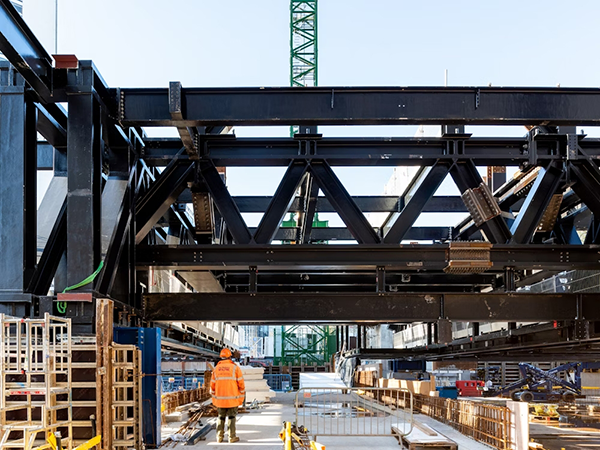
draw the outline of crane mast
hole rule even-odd
[[[290,5],[290,85],[293,87],[297,86],[302,87],[318,85],[318,68],[317,23],[317,0],[291,0]]]

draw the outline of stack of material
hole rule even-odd
[[[299,385],[300,389],[315,388],[348,388],[337,373],[309,373],[305,372],[300,374],[300,378]]]
[[[436,396],[435,378],[431,375],[430,380],[426,381],[410,380],[392,379],[388,379],[380,378],[379,380],[378,387],[385,388],[400,388],[407,389],[414,394],[431,395]]]
[[[244,378],[246,389],[246,403],[250,403],[254,401],[263,402],[269,402],[271,398],[277,394],[270,389],[266,381],[263,377],[264,373],[264,369],[250,366],[240,366]]]

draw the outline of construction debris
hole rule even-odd
[[[212,405],[200,405],[198,408],[189,410],[189,419],[174,433],[165,440],[161,445],[161,447],[168,447],[170,446],[175,447],[180,442],[186,442],[195,435],[198,430],[198,427],[204,427],[200,420],[205,414],[207,412],[213,408]]]
[[[197,442],[204,439],[210,430],[212,426],[203,424],[199,419],[204,418],[217,417],[217,408],[213,405],[210,399],[200,404],[193,404],[188,410],[189,418],[178,430],[163,441],[160,447],[176,447],[179,442],[186,442],[186,445],[192,445]],[[238,408],[238,414],[242,414],[247,413],[247,408]]]

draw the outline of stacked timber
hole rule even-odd
[[[251,403],[255,400],[259,402],[269,402],[271,398],[277,394],[270,389],[266,381],[263,376],[264,374],[264,368],[253,367],[249,366],[240,366],[244,378],[246,389],[246,403]]]

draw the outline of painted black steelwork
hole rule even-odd
[[[199,171],[210,192],[216,207],[223,218],[235,242],[239,244],[247,244],[253,241],[252,236],[245,223],[237,206],[228,191],[217,169],[211,161],[201,161],[199,164]]]
[[[37,116],[35,106],[25,98],[25,84],[23,79],[4,62],[0,67],[0,143],[1,164],[0,169],[0,247],[5,257],[0,258],[0,297],[5,296],[10,299],[14,295],[22,294],[27,287],[35,269],[37,254],[36,235],[37,209],[36,198],[37,140],[36,126]]]
[[[79,85],[85,91],[69,94],[69,107],[67,139],[67,157],[68,185],[67,208],[67,282],[69,286],[80,282],[94,272],[101,262],[101,229],[99,225],[101,217],[102,165],[102,155],[100,106],[89,85]],[[93,69],[86,67],[85,71]]]
[[[0,302],[3,311],[26,314],[33,301],[47,293],[54,279],[55,293],[91,275],[102,260],[105,268],[96,281],[78,289],[118,300],[121,310],[140,308],[148,269],[212,271],[226,293],[183,296],[179,306],[166,294],[148,297],[147,319],[176,317],[176,306],[201,321],[217,317],[207,302],[233,301],[230,313],[241,321],[259,321],[334,320],[333,311],[341,311],[337,321],[430,321],[432,340],[447,338],[448,320],[578,320],[578,336],[588,336],[595,328],[584,322],[600,320],[588,296],[578,303],[569,296],[519,294],[512,291],[542,277],[573,268],[599,270],[600,216],[600,140],[576,134],[575,126],[600,125],[600,88],[397,87],[319,88],[184,88],[176,81],[161,89],[109,89],[91,61],[79,61],[78,69],[57,69],[7,0],[0,0],[0,48],[16,68],[0,63],[0,184],[2,213],[0,217]],[[410,190],[390,196],[352,197],[334,171],[335,166],[400,166],[422,166]],[[55,201],[62,206],[44,249],[36,248],[36,170],[53,169],[56,178],[67,176],[66,201]],[[317,125],[437,124],[442,126],[441,138],[330,138],[316,133]],[[289,167],[273,197],[232,197],[226,186],[227,167]],[[479,273],[456,273],[457,251],[450,244],[470,239],[490,241],[489,264],[473,265]],[[288,138],[238,138],[228,133],[233,125],[299,125],[310,133]],[[479,138],[465,132],[464,125],[527,125],[521,137]],[[454,227],[414,227],[423,212],[462,212],[470,215]],[[192,191],[210,203],[210,225],[199,233],[186,211]],[[92,330],[94,307],[74,303],[66,308],[81,330]],[[493,168],[486,188],[477,166],[519,166],[518,176],[498,187],[504,172]],[[449,171],[464,198],[432,196]],[[112,204],[102,205],[103,187],[117,179],[129,185]],[[313,227],[314,214],[337,212],[347,227]],[[141,127],[177,126],[179,138],[148,138]],[[556,221],[538,230],[553,195],[563,195]],[[364,213],[389,213],[382,227],[374,227]],[[256,229],[247,226],[244,213],[265,213]],[[282,218],[288,213],[297,213],[297,227],[281,228]],[[351,245],[324,245],[333,240],[356,241]],[[511,292],[483,294],[482,290],[503,288]],[[103,219],[103,212],[114,211],[114,217]],[[69,102],[68,115],[58,103]],[[37,132],[46,140],[37,144]],[[40,303],[39,310],[53,310]]]
[[[436,163],[412,188],[415,192],[409,192],[410,199],[397,217],[394,222],[388,222],[389,230],[385,235],[383,241],[385,243],[400,243],[405,237],[423,210],[425,206],[442,183],[449,171],[449,165],[441,163]]]
[[[286,125],[398,125],[441,124],[516,125],[598,125],[600,121],[600,88],[524,88],[478,87],[333,87],[291,88],[188,88],[182,90],[183,114],[184,120],[172,119],[169,108],[169,90],[165,88],[120,89],[119,116],[124,126]]]
[[[144,298],[149,319],[160,321],[203,320],[229,321],[245,323],[252,322],[293,323],[303,322],[316,323],[344,323],[360,321],[380,323],[438,321],[442,309],[444,319],[460,321],[507,321],[513,319],[523,322],[536,322],[552,320],[556,317],[572,320],[576,319],[578,296],[582,298],[584,315],[591,321],[600,321],[600,312],[596,306],[597,294],[517,294],[513,293],[473,294],[466,293],[450,294],[422,293],[384,294],[374,292],[370,293],[331,293],[326,296],[316,293],[180,293],[146,294]]]
[[[546,168],[541,168],[538,175],[529,192],[523,205],[521,212],[517,217],[511,228],[512,237],[511,242],[518,244],[525,244],[529,243],[553,195],[556,193],[563,174],[562,164],[552,163]]]
[[[338,213],[356,240],[360,244],[371,244],[380,242],[380,238],[375,232],[370,224],[345,188],[326,161],[318,161],[311,162],[310,169],[316,180],[316,181]]]
[[[302,161],[298,162],[292,162],[288,168],[274,196],[266,209],[263,217],[254,235],[254,241],[258,244],[270,244],[274,237],[285,215],[288,211],[290,206],[306,172],[308,166]]]
[[[267,268],[282,270],[309,270],[313,268],[319,270],[325,267],[340,269],[353,269],[370,268],[374,269],[378,266],[385,266],[389,269],[412,271],[440,271],[447,267],[449,246],[440,244],[432,245],[407,244],[401,245],[385,244],[365,245],[344,245],[278,245],[168,245],[150,245],[138,246],[138,268],[150,267],[186,270],[240,270],[252,265],[258,266],[260,270]],[[598,269],[600,247],[596,245],[532,245],[494,245],[490,250],[491,271],[503,273],[505,266],[512,266],[519,270],[532,270],[542,268],[549,270],[568,270],[574,267],[593,269]]]
[[[140,243],[160,219],[170,208],[177,198],[187,187],[186,183],[191,180],[194,172],[194,166],[188,162],[180,161],[175,160],[168,166],[152,185],[150,189],[144,196],[140,198],[136,205],[136,220],[137,226],[136,243]]]
[[[32,32],[10,1],[3,0],[0,5],[0,49],[3,53],[19,71],[23,77],[41,99],[46,102],[52,101],[52,59]]]

